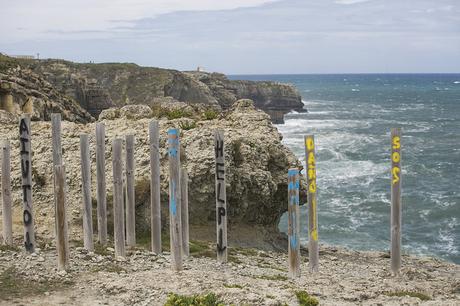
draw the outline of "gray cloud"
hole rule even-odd
[[[71,30],[53,30],[54,38],[42,40],[38,43],[31,40],[8,45],[0,43],[0,47],[17,51],[43,48],[52,57],[63,57],[79,60],[112,61],[129,61],[147,65],[152,65],[182,69],[191,69],[200,64],[211,70],[238,73],[389,72],[460,72],[460,6],[456,0],[429,1],[373,0],[364,1],[350,0],[283,0],[269,3],[254,7],[211,11],[177,11],[150,18],[111,20],[111,26],[103,31],[97,29],[77,31]],[[71,50],[78,43],[78,50]]]

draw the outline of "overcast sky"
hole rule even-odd
[[[142,65],[189,70],[202,65],[206,70],[235,74],[279,73],[346,73],[369,72],[460,72],[460,0],[129,0],[13,0],[0,0],[1,13],[0,24],[0,52],[8,54],[39,54],[43,58],[60,58],[83,62],[132,62]]]

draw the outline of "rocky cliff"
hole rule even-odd
[[[190,223],[197,230],[192,230],[191,236],[215,235],[214,151],[213,144],[215,129],[224,129],[226,147],[228,212],[231,230],[230,241],[238,240],[244,244],[256,243],[262,244],[264,239],[272,243],[280,217],[287,208],[287,171],[289,167],[301,165],[294,155],[281,143],[281,136],[271,122],[268,115],[261,111],[255,109],[250,100],[239,100],[227,111],[217,116],[209,116],[205,106],[195,111],[191,106],[179,105],[174,109],[151,110],[149,106],[141,105],[129,105],[120,109],[106,110],[101,115],[101,120],[106,124],[106,172],[108,192],[108,207],[112,207],[111,202],[112,179],[111,160],[111,143],[114,138],[133,133],[136,137],[136,189],[137,231],[140,236],[149,231],[149,162],[148,125],[152,118],[159,118],[160,130],[162,213],[163,225],[168,223],[168,164],[166,136],[168,128],[177,127],[181,129],[182,163],[189,172]],[[49,122],[32,122],[33,175],[33,198],[35,210],[36,225],[41,235],[49,236],[53,234],[54,218],[52,166],[51,127]],[[81,178],[79,152],[79,133],[90,133],[92,168],[93,199],[95,196],[95,127],[93,123],[85,124],[63,121],[62,133],[63,158],[66,167],[68,190],[67,194],[68,212],[72,231],[77,235],[81,232],[82,208]],[[12,175],[16,234],[22,233],[21,212],[21,200],[19,153],[19,140],[16,124],[1,124],[0,135],[12,141]],[[253,229],[258,226],[264,232],[257,232]],[[260,239],[251,239],[258,234]]]
[[[83,64],[60,60],[16,60],[22,65],[42,76],[60,92],[73,98],[94,117],[98,116],[102,110],[115,106],[121,107],[127,104],[142,104],[151,105],[154,98],[171,97],[181,102],[206,104],[223,109],[227,109],[238,99],[250,99],[254,101],[256,107],[265,111],[269,114],[274,122],[279,123],[283,121],[283,115],[293,110],[302,111],[304,106],[297,90],[292,85],[270,82],[237,81],[229,80],[224,74],[200,72],[187,72],[149,67],[141,67],[135,64],[123,63]]]
[[[74,100],[58,91],[48,82],[42,77],[26,68],[21,68],[19,65],[15,67],[8,67],[8,69],[0,69],[0,117],[2,117],[2,123],[6,120],[12,120],[16,122],[19,115],[25,112],[31,114],[33,120],[49,120],[51,112],[59,112],[65,120],[84,123],[94,120],[91,115]]]

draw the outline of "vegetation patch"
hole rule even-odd
[[[296,291],[295,294],[298,300],[300,306],[314,306],[319,305],[319,301],[315,298],[311,296],[305,291]]]
[[[404,297],[406,296],[418,298],[423,301],[427,301],[431,299],[431,297],[423,293],[410,291],[406,291],[402,290],[404,291],[399,291],[389,292],[383,293],[388,296],[400,297]]]
[[[0,245],[0,251],[8,251],[19,252],[20,250],[20,248],[16,246],[12,245]]]
[[[36,281],[22,277],[14,267],[10,267],[4,271],[0,275],[0,300],[7,300],[18,297],[36,295],[44,294],[46,292],[61,290],[73,284],[72,282],[65,282],[54,280],[49,280],[45,279],[40,281]]]
[[[216,110],[212,109],[208,109],[206,110],[205,110],[203,114],[203,118],[206,120],[212,120],[217,118],[218,116],[218,112]]]
[[[91,272],[105,272],[118,273],[126,272],[126,270],[122,267],[114,263],[109,262],[102,265],[93,267],[91,268]]]
[[[183,130],[189,130],[193,129],[197,127],[197,125],[196,121],[188,121],[184,122],[181,122],[179,125],[182,131]]]
[[[237,284],[228,284],[226,283],[222,285],[227,288],[234,288],[243,289],[244,286]]]
[[[278,275],[266,275],[256,276],[256,278],[261,279],[273,281],[284,281],[288,280],[288,277],[280,274],[276,274]]]
[[[172,293],[168,295],[168,298],[164,306],[224,306],[223,302],[219,301],[217,296],[214,293],[210,293],[201,295],[185,296]]]

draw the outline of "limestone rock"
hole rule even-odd
[[[169,120],[163,117],[159,120],[160,132],[162,223],[168,225],[168,177],[167,130],[172,127],[181,128],[181,159],[189,174],[190,224],[208,229],[208,233],[215,233],[215,187],[214,130],[219,129],[224,130],[227,179],[228,212],[230,225],[237,229],[250,228],[250,234],[256,226],[276,233],[280,217],[287,210],[287,170],[291,167],[302,167],[294,154],[281,143],[282,136],[272,124],[268,115],[262,111],[255,109],[249,100],[236,101],[234,106],[219,119],[201,120],[190,118],[180,118]],[[133,133],[136,138],[135,154],[136,164],[136,227],[138,232],[149,231],[150,183],[148,126],[151,119],[145,118],[132,120],[120,115],[111,115],[106,111],[103,116],[106,127],[106,173],[108,193],[108,203],[107,207],[111,208],[112,173],[111,146],[113,138]],[[37,185],[38,177],[34,180],[33,193],[36,227],[41,235],[53,232],[54,224],[51,130],[50,122],[32,122],[33,171],[39,175],[41,185]],[[95,158],[95,123],[81,124],[64,121],[62,127],[63,159],[66,167],[68,212],[81,211],[81,178],[79,152],[79,133],[89,133],[92,162],[92,187],[94,199],[96,187],[95,175],[96,171]],[[0,125],[0,134],[12,141],[12,156],[19,156],[19,139],[17,133],[16,123]],[[12,159],[12,169],[13,197],[17,200],[21,199],[20,170],[19,159]],[[73,220],[69,214],[69,218],[72,222],[68,232],[79,235],[81,231],[81,216]],[[109,211],[108,221],[114,220]],[[20,219],[20,210],[16,209],[15,212]]]
[[[81,64],[60,60],[43,60],[39,61],[18,61],[19,64],[31,69],[56,87],[58,91],[74,99],[94,117],[98,117],[102,110],[116,106],[121,107],[128,104],[141,104],[152,105],[152,101],[157,98],[171,97],[177,101],[196,104],[197,103],[203,104],[221,109],[227,109],[236,101],[240,99],[250,99],[254,101],[256,108],[264,110],[271,116],[273,122],[278,123],[283,122],[283,115],[293,110],[304,111],[304,107],[300,95],[293,85],[274,82],[263,82],[230,80],[224,75],[219,73],[193,72],[187,72],[149,67],[142,67],[129,63]]]
[[[63,119],[76,122],[89,122],[94,120],[89,113],[80,106],[77,102],[54,89],[52,85],[46,81],[40,76],[29,70],[18,67],[0,71],[0,109],[5,111],[14,115],[19,115],[23,113],[30,113],[32,120],[50,120],[51,113],[56,112],[61,113]]]

